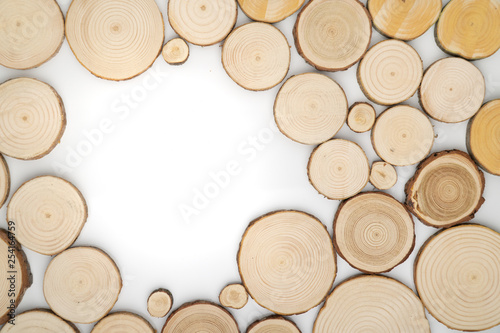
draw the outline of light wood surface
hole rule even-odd
[[[180,65],[186,62],[189,56],[189,47],[187,43],[183,39],[179,38],[175,38],[168,41],[164,46],[162,51],[162,55],[165,61],[170,64],[175,65]]]
[[[147,320],[136,314],[128,312],[116,312],[106,316],[97,323],[92,330],[91,333],[156,333],[156,331],[153,327]]]
[[[0,330],[0,333],[80,333],[77,327],[73,324],[64,320],[53,313],[49,310],[43,309],[33,309],[35,310],[30,310],[17,315],[15,319],[15,325],[7,324]]]
[[[7,163],[2,155],[0,153],[0,208],[2,208],[8,197],[10,192],[10,174],[9,169]]]
[[[169,290],[161,288],[152,292],[149,297],[147,301],[147,308],[148,312],[152,317],[161,318],[165,317],[170,311],[172,307],[173,303],[173,297]]]
[[[380,190],[387,190],[393,187],[397,183],[398,177],[395,167],[388,163],[380,161],[375,161],[372,165],[370,173],[370,177],[369,182],[375,187]]]
[[[241,309],[247,304],[248,300],[248,294],[244,286],[240,284],[230,284],[224,288],[221,292],[219,296],[219,301],[222,306],[237,309]]]
[[[376,113],[374,107],[368,103],[362,102],[357,102],[351,106],[348,116],[347,121],[349,128],[353,131],[357,133],[362,133],[371,130],[375,122],[376,117]]]
[[[270,23],[278,22],[288,17],[294,13],[304,4],[305,0],[237,0],[243,12],[250,18],[255,21],[260,21]]]
[[[302,333],[298,328],[292,321],[280,316],[270,316],[252,323],[247,329],[246,333]]]

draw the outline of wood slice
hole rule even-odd
[[[52,0],[0,0],[0,37],[0,65],[15,69],[28,69],[40,66],[58,53],[64,39],[64,18],[60,8],[56,1]]]
[[[219,296],[219,301],[222,306],[237,309],[241,309],[247,304],[248,300],[248,294],[244,286],[240,284],[230,284],[224,288],[221,292]]]
[[[435,30],[436,41],[443,51],[453,55],[457,55],[470,60],[475,60],[485,58],[494,54],[500,47],[500,4],[498,0],[452,0],[444,8],[436,25],[436,32]]]
[[[298,10],[304,4],[305,0],[237,0],[243,12],[250,18],[255,21],[258,21],[270,23],[276,23],[290,16]]]
[[[351,106],[348,116],[347,121],[349,128],[353,131],[357,133],[362,133],[371,130],[375,122],[376,117],[376,113],[374,107],[368,103],[362,102],[357,102]]]
[[[3,156],[0,153],[0,209],[6,201],[8,197],[10,190],[10,174],[8,166]]]
[[[500,234],[488,228],[478,225],[462,225],[443,230],[430,238],[422,247],[415,262],[414,273],[414,278],[417,291],[428,311],[439,321],[451,329],[466,331],[479,331],[494,327],[500,324],[500,261]]]
[[[99,321],[94,327],[90,333],[156,333],[156,331],[153,327],[147,320],[140,316],[136,314],[128,312],[117,312],[108,315]]]
[[[467,147],[469,152],[476,162],[486,171],[494,175],[500,176],[500,98],[485,104],[476,115],[476,116],[469,121],[467,133]]]
[[[222,50],[222,64],[228,75],[239,85],[246,89],[257,91],[270,89],[280,83],[285,77],[288,72],[290,63],[290,47],[285,36],[276,28],[270,24],[254,22],[246,24],[237,28],[229,35],[224,44]]]
[[[278,127],[284,135],[297,142],[305,144],[319,144],[330,139],[335,136],[345,122],[347,115],[347,99],[343,89],[335,81],[324,75],[315,73],[306,73],[290,77],[282,86],[277,95],[274,106],[274,116]]]
[[[405,285],[391,278],[373,275],[362,275],[346,280],[336,287],[328,298],[320,311],[314,324],[313,333],[338,332],[374,332],[397,333],[401,332],[410,333],[431,333],[429,323],[425,315],[424,308],[419,298]]]
[[[113,260],[100,249],[89,247],[75,247],[67,250],[56,256],[49,264],[45,273],[43,288],[45,299],[52,310],[64,319],[77,323],[87,324],[95,322],[107,315],[116,302],[122,287],[122,282],[119,270]]]
[[[406,196],[406,204],[410,211],[421,220],[424,224],[438,228],[446,227],[471,220],[484,202],[483,194],[485,185],[484,175],[478,168],[469,155],[461,151],[454,150],[435,153],[420,164],[415,174],[407,183],[405,188]]]
[[[387,190],[393,187],[397,183],[398,177],[396,170],[392,165],[381,161],[373,162],[370,173],[370,183],[375,187],[380,190]]]
[[[172,65],[180,65],[186,62],[189,56],[189,47],[183,39],[179,38],[174,38],[169,41],[164,45],[162,53],[164,60],[168,63]]]
[[[24,246],[36,252],[46,255],[54,255],[63,251],[73,244],[79,235],[88,217],[88,210],[85,200],[80,192],[75,186],[63,179],[51,176],[41,176],[24,183],[14,194],[8,206],[7,213],[7,219],[16,223],[18,241]]]
[[[165,289],[161,288],[152,292],[149,297],[147,301],[147,309],[150,315],[154,317],[161,318],[166,316],[171,309],[173,304],[173,297],[171,293]]]
[[[335,139],[324,143],[317,147],[311,154],[308,165],[308,176],[311,183],[316,190],[321,194],[330,199],[337,200],[342,200],[353,196],[360,192],[367,185],[369,178],[369,162],[362,148],[354,142],[340,139]]]
[[[66,19],[66,35],[71,48],[79,62],[93,74],[101,78],[118,81],[130,79],[146,71],[153,63],[161,52],[164,39],[164,24],[162,15],[154,0],[73,0],[69,8]]]
[[[311,215],[297,211],[280,211],[270,213],[250,223],[242,238],[238,254],[238,264],[240,275],[245,286],[251,297],[260,305],[269,310],[281,315],[292,315],[306,312],[323,301],[331,288],[336,275],[336,259],[332,241],[324,225],[317,219]]]
[[[80,333],[77,327],[73,324],[64,320],[53,313],[49,310],[43,309],[34,309],[22,313],[16,316],[15,321],[15,325],[7,324],[0,330],[0,333],[76,333]]]
[[[434,132],[433,127],[429,119],[424,113],[417,109],[407,105],[400,105],[388,109],[379,115],[372,130],[371,137],[373,146],[378,156],[388,163],[397,166],[402,166],[411,165],[419,162],[425,158],[430,152],[434,142]]]
[[[423,64],[419,55],[415,49],[406,43],[401,41],[392,39],[383,41],[375,45],[369,50],[361,61],[357,73],[358,81],[363,92],[373,102],[383,105],[393,105],[405,101],[415,94],[420,85],[423,75]]]
[[[230,313],[223,308],[213,303],[201,301],[191,303],[187,303],[182,306],[171,314],[168,318],[162,330],[162,333],[197,333],[201,332],[208,333],[239,333],[238,324]]]
[[[224,40],[236,24],[238,6],[235,0],[168,0],[168,17],[170,24],[177,34],[192,44],[203,46],[213,45]]]
[[[469,119],[477,113],[483,103],[486,91],[485,81],[481,71],[470,62],[460,58],[444,58],[436,62],[429,67],[424,74],[423,80],[419,92],[420,103],[428,115],[437,120],[448,123],[455,123],[464,121]]]
[[[47,84],[31,78],[18,78],[7,81],[0,85],[0,138],[0,153],[16,158],[26,160],[38,159],[50,153],[60,141],[66,126],[66,115],[62,100],[55,90]]]
[[[247,329],[246,333],[301,333],[297,326],[292,321],[280,316],[270,316],[252,323]]]
[[[376,29],[387,37],[405,40],[412,40],[424,34],[438,19],[442,8],[442,0],[368,0],[367,7],[373,19],[373,24]]]

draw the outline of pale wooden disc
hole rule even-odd
[[[467,331],[479,331],[488,329],[500,324],[500,260],[500,233],[479,225],[460,225],[439,232],[428,240],[422,247],[416,260],[414,271],[414,278],[417,291],[428,311],[439,321],[451,329]]]
[[[66,115],[62,100],[55,90],[47,84],[31,78],[18,78],[7,81],[0,85],[0,138],[0,153],[16,158],[26,160],[38,159],[50,153],[60,141],[66,126]]]
[[[290,61],[290,47],[285,36],[275,27],[266,23],[254,22],[246,24],[235,29],[228,37],[224,43],[222,50],[222,63],[228,75],[239,85],[246,89],[257,91],[270,89],[280,83],[285,77],[289,69]]]
[[[182,64],[186,62],[189,56],[189,47],[183,39],[179,38],[174,38],[169,41],[164,45],[162,53],[164,60],[168,63],[174,65],[178,65]]]
[[[500,47],[500,2],[497,0],[452,0],[444,8],[436,25],[436,30],[435,34],[437,43],[445,52],[471,60],[486,58],[494,54]]]
[[[385,161],[396,166],[402,166],[411,165],[420,162],[429,154],[434,142],[434,132],[433,127],[429,119],[424,113],[417,109],[407,105],[398,105],[385,111],[378,117],[372,130],[372,144],[377,154]]]
[[[464,121],[475,115],[483,103],[486,91],[485,81],[481,71],[470,62],[460,58],[444,58],[431,65],[425,72],[419,92],[420,103],[428,115],[437,120],[448,123],[455,123]]]
[[[368,0],[367,7],[373,19],[373,24],[376,29],[389,38],[394,38],[404,40],[412,40],[422,35],[438,20],[442,7],[442,0],[436,0]]]
[[[22,313],[16,316],[15,321],[15,325],[7,324],[0,330],[0,333],[81,333],[74,324],[66,321],[54,314],[50,310],[40,309],[34,309]]]
[[[89,324],[99,320],[107,315],[117,301],[122,286],[122,282],[119,270],[113,260],[100,249],[89,247],[75,247],[67,250],[56,256],[49,264],[45,273],[43,288],[45,299],[52,310],[64,319],[77,323]]]
[[[359,83],[365,95],[373,102],[383,105],[393,105],[405,101],[415,94],[420,85],[423,75],[423,64],[419,55],[416,50],[406,43],[402,41],[392,39],[382,41],[370,48],[360,63],[357,74]]]
[[[319,193],[330,199],[337,200],[342,200],[353,196],[360,192],[367,184],[369,179],[369,162],[362,148],[354,142],[340,139],[335,139],[326,142],[317,147],[313,152],[310,157],[308,165],[308,175],[311,183]]]
[[[237,0],[241,8],[246,15],[253,20],[258,21],[273,23],[280,21],[290,16],[294,13],[304,4],[305,0]]]
[[[154,0],[73,0],[68,11],[66,19],[66,35],[71,48],[79,62],[92,73],[98,77],[110,80],[125,80],[130,79],[146,71],[153,63],[160,54],[164,39],[164,24],[162,15]]]
[[[278,127],[282,133],[294,141],[305,144],[319,144],[330,139],[335,136],[345,122],[347,115],[347,99],[342,87],[333,80],[324,75],[316,73],[306,73],[290,77],[282,86],[277,95],[274,106],[274,116]]]
[[[156,333],[156,331],[149,322],[140,316],[129,312],[116,312],[106,316],[97,323],[92,330],[91,333]]]
[[[3,156],[0,153],[0,207],[1,209],[3,205],[7,199],[10,191],[10,174],[8,166]]]
[[[362,133],[371,130],[375,122],[376,116],[376,112],[373,106],[368,103],[362,102],[357,102],[351,106],[348,116],[347,121],[349,128],[353,131],[357,133]]]
[[[232,315],[225,309],[213,303],[202,301],[190,303],[185,304],[171,314],[168,318],[162,330],[162,333],[197,333],[201,332],[206,333],[239,333],[238,325]]]
[[[478,168],[469,155],[461,151],[453,150],[433,154],[419,165],[415,174],[408,182],[405,187],[406,197],[406,204],[410,211],[420,219],[424,224],[439,228],[446,227],[471,220],[484,202],[483,194],[485,185],[484,175]]]
[[[41,65],[56,55],[60,48],[64,39],[64,18],[60,8],[55,0],[0,0],[0,44],[0,65],[15,69],[27,69],[37,67]]]
[[[324,225],[316,218],[308,214],[297,211],[278,211],[263,216],[250,223],[242,238],[238,254],[238,265],[241,278],[251,297],[260,305],[280,315],[288,315],[304,313],[322,302],[331,288],[336,275],[336,259],[332,241]]]
[[[421,301],[410,288],[395,280],[384,276],[368,275],[362,275],[346,280],[336,287],[328,298],[320,311],[314,324],[313,333],[338,332],[351,332],[418,333],[430,333],[430,327]]]
[[[246,333],[301,333],[297,326],[292,321],[280,316],[270,316],[252,323],[247,329]]]
[[[235,0],[168,0],[168,18],[171,25],[175,32],[190,43],[197,45],[206,46],[215,44],[224,40],[236,24],[238,6]]]
[[[370,173],[370,183],[375,187],[380,190],[387,190],[393,187],[397,182],[398,176],[395,168],[390,164],[381,161],[373,162]]]
[[[244,286],[240,284],[230,284],[223,289],[220,294],[219,297],[220,304],[225,307],[228,307],[236,309],[241,309],[247,304],[248,300],[248,294]]]
[[[152,292],[149,297],[147,301],[147,309],[150,315],[154,317],[161,318],[166,316],[171,309],[173,304],[173,297],[171,293],[165,289],[161,288]]]
[[[17,236],[20,243],[31,250],[46,255],[54,255],[59,253],[71,246],[79,235],[87,219],[88,211],[84,197],[75,186],[63,179],[51,176],[41,176],[24,183],[14,194],[8,206],[7,213],[7,220],[16,222]]]

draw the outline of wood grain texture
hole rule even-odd
[[[304,4],[305,0],[237,0],[243,12],[250,18],[255,21],[258,21],[270,23],[276,23],[288,17],[294,13]]]
[[[165,317],[170,311],[172,307],[173,303],[173,297],[169,290],[161,288],[152,292],[148,298],[147,303],[147,308],[148,312],[152,317],[161,318]]]
[[[394,166],[385,162],[381,161],[377,161],[372,164],[370,173],[370,177],[369,182],[375,187],[380,190],[387,190],[393,187],[397,183],[398,177],[397,172]]]
[[[257,321],[251,324],[247,329],[246,333],[301,333],[298,327],[290,320],[280,316],[270,316]]]
[[[8,197],[10,192],[10,174],[9,169],[7,163],[2,155],[0,153],[0,208],[2,208]]]
[[[351,130],[357,133],[362,133],[371,130],[375,122],[376,118],[376,112],[372,105],[368,103],[362,102],[357,102],[352,105],[349,111],[347,122],[348,125]]]
[[[116,312],[106,316],[97,323],[92,330],[91,333],[156,333],[156,331],[153,327],[147,320],[140,316],[136,314],[129,312]]]
[[[248,294],[244,286],[240,284],[230,284],[223,289],[219,295],[219,301],[222,306],[237,309],[241,309],[247,304],[248,300]]]
[[[80,333],[77,327],[73,324],[64,320],[56,315],[51,311],[46,309],[33,309],[16,315],[15,321],[15,325],[7,324],[0,330],[0,333]]]
[[[180,65],[186,62],[189,56],[189,47],[187,43],[183,39],[179,38],[175,38],[168,41],[164,46],[162,51],[162,55],[164,59],[168,64],[175,65]]]

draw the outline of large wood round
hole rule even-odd
[[[325,226],[313,216],[299,211],[277,211],[252,221],[243,235],[238,254],[238,265],[241,278],[251,297],[260,305],[280,315],[290,315],[304,313],[322,302],[331,288],[336,275],[336,260],[332,242]]]
[[[15,325],[7,324],[0,330],[0,333],[80,333],[77,327],[73,324],[64,320],[53,313],[49,310],[41,309],[37,309],[33,310],[27,311],[15,316]]]
[[[55,0],[0,0],[0,40],[0,65],[15,69],[30,69],[41,65],[56,55],[60,48],[64,39],[64,18],[60,8]]]
[[[345,70],[359,61],[369,47],[372,31],[372,26],[370,16],[363,4],[357,0],[314,0],[307,3],[298,15],[294,28],[294,37],[297,50],[304,59],[318,70],[333,71]]]
[[[424,308],[419,298],[406,285],[387,277],[372,275],[363,275],[346,280],[336,287],[328,298],[320,311],[314,324],[313,333],[338,332],[374,332],[397,333],[403,332],[408,333],[431,333],[429,323],[425,315]]]
[[[0,153],[16,158],[26,160],[38,159],[50,153],[60,141],[66,126],[66,116],[62,100],[55,90],[47,84],[31,78],[18,78],[7,81],[0,85],[0,138]]]
[[[183,39],[179,38],[175,38],[168,41],[164,46],[162,51],[162,55],[164,59],[168,64],[175,65],[180,65],[186,62],[189,56],[189,47],[187,43]]]
[[[380,190],[387,190],[393,187],[397,183],[398,177],[395,167],[390,164],[381,161],[373,162],[370,172],[370,176],[369,180],[371,184],[375,187]]]
[[[223,288],[219,296],[219,301],[222,306],[237,309],[241,309],[247,304],[248,300],[248,294],[244,286],[240,284],[231,284]]]
[[[419,162],[425,158],[430,152],[434,142],[434,132],[433,127],[429,119],[424,113],[417,109],[406,105],[400,105],[388,109],[379,115],[373,128],[371,137],[373,146],[376,152],[380,158],[389,163],[396,166],[402,166],[411,165]]]
[[[405,189],[407,197],[406,204],[413,214],[419,218],[424,224],[439,228],[446,227],[471,220],[484,202],[483,195],[485,184],[485,179],[483,174],[478,168],[469,155],[461,151],[453,150],[433,154],[419,165],[415,174],[407,183]]]
[[[91,333],[156,333],[156,331],[150,323],[142,317],[138,315],[128,312],[117,312],[108,315],[97,323],[92,330]]]
[[[274,116],[278,127],[282,133],[291,139],[300,143],[307,144],[319,144],[332,138],[338,132],[345,122],[347,115],[347,98],[342,88],[332,79],[324,75],[316,73],[307,73],[291,77],[285,82],[279,91],[274,104]]]
[[[435,34],[437,43],[445,52],[471,60],[486,58],[494,54],[500,47],[500,4],[498,0],[452,0],[444,8],[436,25],[436,30]]]
[[[99,249],[90,247],[78,247],[68,249],[55,257],[49,264],[45,273],[43,288],[45,299],[52,310],[64,319],[77,323],[88,324],[99,320],[109,313],[116,302],[122,286],[122,282],[119,270],[114,262],[109,256]]]
[[[70,46],[78,61],[93,74],[104,79],[115,80],[126,80],[134,77],[146,71],[153,63],[160,53],[164,39],[164,24],[162,15],[154,0],[73,0],[68,11],[66,19],[66,35]]]
[[[376,112],[373,106],[368,103],[362,102],[357,102],[351,106],[348,116],[347,121],[349,128],[353,131],[357,133],[362,133],[371,130],[375,122],[376,118]]]
[[[406,43],[402,41],[392,39],[382,41],[375,45],[369,50],[361,61],[358,70],[358,82],[365,95],[373,102],[383,105],[393,105],[405,101],[415,94],[420,85],[423,75],[423,64],[419,55],[415,49]]]
[[[171,293],[165,289],[161,288],[152,292],[149,297],[147,301],[147,308],[148,312],[152,317],[161,318],[166,316],[171,309],[173,304],[173,297]]]
[[[362,148],[354,142],[340,139],[335,139],[324,143],[319,146],[312,152],[308,165],[308,176],[311,183],[319,193],[330,199],[337,200],[342,200],[353,196],[360,192],[367,184],[369,179],[369,162]]]
[[[292,321],[280,316],[270,316],[252,323],[247,329],[246,333],[301,333],[297,326]]]
[[[294,13],[304,4],[305,0],[238,0],[239,5],[245,14],[254,21],[259,21],[273,23],[280,21],[290,16]]]
[[[443,230],[432,237],[423,245],[415,262],[414,277],[417,291],[428,311],[439,321],[451,329],[466,331],[479,331],[488,329],[500,324],[500,256],[500,233],[479,225],[462,225]]]
[[[8,166],[3,156],[0,153],[0,209],[6,201],[8,197],[10,190],[10,174]]]
[[[204,46],[212,45],[224,40],[231,31],[236,23],[238,6],[235,0],[168,0],[168,18],[171,26],[180,36],[192,44]]]
[[[239,27],[230,34],[224,43],[222,50],[222,64],[228,75],[239,85],[246,89],[257,91],[270,89],[280,83],[285,77],[288,72],[290,61],[290,48],[286,38],[278,29],[271,25],[266,23],[252,22]]]
[[[467,133],[467,147],[469,152],[476,162],[486,171],[495,175],[500,175],[500,98],[485,104],[479,111],[474,118],[469,121]]]

